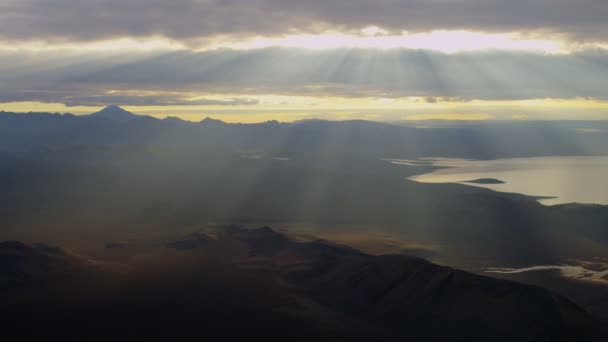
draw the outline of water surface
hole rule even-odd
[[[497,191],[519,193],[532,196],[547,197],[539,200],[542,204],[551,205],[569,203],[583,203],[608,205],[608,156],[595,156],[591,157],[547,157],[486,160],[470,160],[446,158],[424,158],[419,165],[423,165],[429,162],[433,165],[441,168],[430,173],[414,176],[409,179],[425,183],[460,183],[492,189]],[[481,179],[485,181],[478,183],[470,182]],[[494,180],[504,182],[491,182],[487,180]],[[407,162],[392,161],[396,163]]]

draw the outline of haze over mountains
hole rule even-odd
[[[46,328],[54,315],[87,328],[75,331],[80,337],[100,327],[83,323],[117,315],[108,332],[124,328],[119,318],[142,315],[133,325],[133,334],[168,317],[153,300],[158,294],[184,291],[182,295],[168,295],[164,304],[177,310],[183,323],[156,329],[162,336],[190,335],[201,322],[186,318],[193,313],[209,319],[210,335],[221,334],[221,322],[232,319],[256,336],[294,338],[290,330],[307,332],[305,337],[334,336],[347,340],[404,338],[442,340],[500,339],[530,341],[603,339],[597,328],[608,319],[608,293],[604,284],[565,278],[551,271],[537,274],[488,274],[490,268],[523,268],[536,265],[558,265],[570,259],[594,261],[592,268],[608,267],[608,207],[584,204],[543,206],[534,198],[456,184],[420,184],[405,178],[434,169],[428,162],[397,165],[386,160],[425,157],[492,158],[552,155],[595,155],[608,153],[608,138],[599,122],[438,122],[392,124],[366,121],[333,121],[311,120],[289,123],[231,124],[211,119],[195,122],[139,116],[113,106],[87,116],[44,113],[0,113],[0,240],[23,241],[0,244],[0,284],[6,288],[16,286],[24,291],[11,302],[15,328],[34,307],[46,307],[38,319]],[[251,226],[266,225],[288,229],[292,237],[268,228],[250,231],[235,227],[217,231],[213,228],[233,223]],[[247,321],[252,315],[282,324],[286,328],[269,332],[259,321]],[[217,296],[190,297],[197,286],[212,278],[204,287]],[[189,260],[185,269],[173,272],[175,254]],[[234,289],[244,303],[233,301],[225,288]],[[317,241],[313,236],[348,245],[357,249]],[[129,307],[133,310],[116,313],[116,307]],[[33,246],[38,242],[61,247]],[[154,286],[160,273],[166,279]],[[514,279],[532,286],[505,281]],[[466,270],[456,271],[438,264]],[[42,288],[42,296],[31,297]]]
[[[421,128],[415,123],[394,125],[367,121],[331,121],[309,120],[293,123],[281,123],[274,121],[256,124],[227,124],[218,120],[206,119],[199,123],[193,123],[173,118],[161,120],[146,116],[136,116],[116,106],[111,106],[87,116],[78,116],[43,113],[19,114],[5,112],[0,115],[0,151],[26,151],[35,148],[63,148],[76,145],[159,145],[179,147],[223,146],[229,148],[284,155],[316,153],[326,150],[337,155],[351,154],[367,158],[406,158],[423,157],[498,158],[546,155],[595,155],[608,153],[608,135],[600,129],[608,127],[608,123],[577,121],[510,121],[455,123],[429,121]],[[599,131],[585,131],[591,127]]]

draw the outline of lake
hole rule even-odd
[[[409,179],[424,183],[460,183],[492,189],[497,191],[518,193],[532,196],[547,197],[539,200],[542,204],[549,205],[568,203],[583,203],[608,205],[608,156],[593,156],[591,157],[550,157],[522,158],[491,160],[470,160],[446,158],[426,158],[415,160],[391,161],[396,164],[413,165],[432,165],[440,168],[430,173],[418,175]],[[469,183],[478,179],[480,183]]]

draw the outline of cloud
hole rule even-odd
[[[236,98],[214,99],[204,98],[190,99],[173,95],[161,94],[157,95],[106,95],[78,96],[68,95],[57,100],[47,100],[44,102],[58,103],[62,103],[69,107],[78,106],[105,106],[111,104],[115,104],[123,106],[253,106],[259,104],[259,100],[247,98]]]
[[[36,54],[18,51],[0,52],[0,102],[33,101],[63,103],[70,106],[111,104],[140,105],[256,105],[255,95],[267,94],[284,95],[391,98],[412,96],[424,98],[432,102],[483,100],[565,99],[586,98],[608,100],[608,80],[605,76],[608,63],[608,53],[600,51],[579,53],[568,55],[547,55],[524,52],[472,52],[449,55],[429,51],[341,49],[323,51],[277,48],[245,51],[225,50],[201,52],[184,51],[167,53],[133,53],[126,51],[123,55],[101,56],[95,53],[67,54],[59,51]]]
[[[181,41],[198,42],[231,37],[278,36],[290,33],[315,33],[331,30],[364,34],[361,30],[366,27],[377,26],[388,32],[424,32],[434,30],[471,30],[487,32],[517,32],[562,35],[578,42],[598,40],[605,41],[608,36],[608,5],[605,0],[511,0],[507,1],[487,0],[306,0],[133,0],[129,1],[119,0],[4,0],[0,6],[0,35],[10,40],[28,40],[33,39],[86,41],[118,37],[138,37],[161,36]]]
[[[30,102],[53,103],[61,103],[68,107],[85,106],[106,106],[111,104],[115,104],[123,106],[253,106],[258,105],[260,101],[257,99],[242,97],[224,98],[205,98],[198,97],[193,99],[175,92],[157,92],[153,95],[137,95],[132,91],[128,91],[124,93],[104,94],[99,95],[94,93],[103,93],[105,90],[92,87],[86,88],[68,88],[61,90],[26,90],[0,91],[0,103],[5,102]]]

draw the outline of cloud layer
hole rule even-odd
[[[33,101],[63,103],[67,105],[101,105],[115,103],[126,105],[256,105],[257,101],[246,97],[257,94],[296,95],[351,97],[425,97],[429,104],[440,98],[462,101],[475,100],[512,100],[554,98],[589,98],[608,100],[608,80],[605,76],[608,65],[608,52],[585,52],[568,55],[546,55],[522,52],[472,52],[449,55],[435,52],[410,50],[378,50],[344,49],[316,51],[300,49],[268,48],[248,51],[222,50],[205,52],[131,53],[110,56],[96,53],[78,53],[50,52],[42,53],[14,52],[0,52],[0,102]],[[233,94],[240,97],[206,98],[200,94]]]
[[[436,30],[471,30],[487,32],[514,32],[555,34],[568,37],[577,42],[606,41],[608,36],[608,3],[604,0],[377,0],[175,0],[78,0],[4,0],[0,5],[0,36],[12,40],[67,40],[86,41],[127,36],[132,37],[162,36],[188,42],[211,40],[223,37],[277,36],[296,32],[315,33],[327,30],[354,31],[373,25],[395,32],[403,31],[420,32]]]

